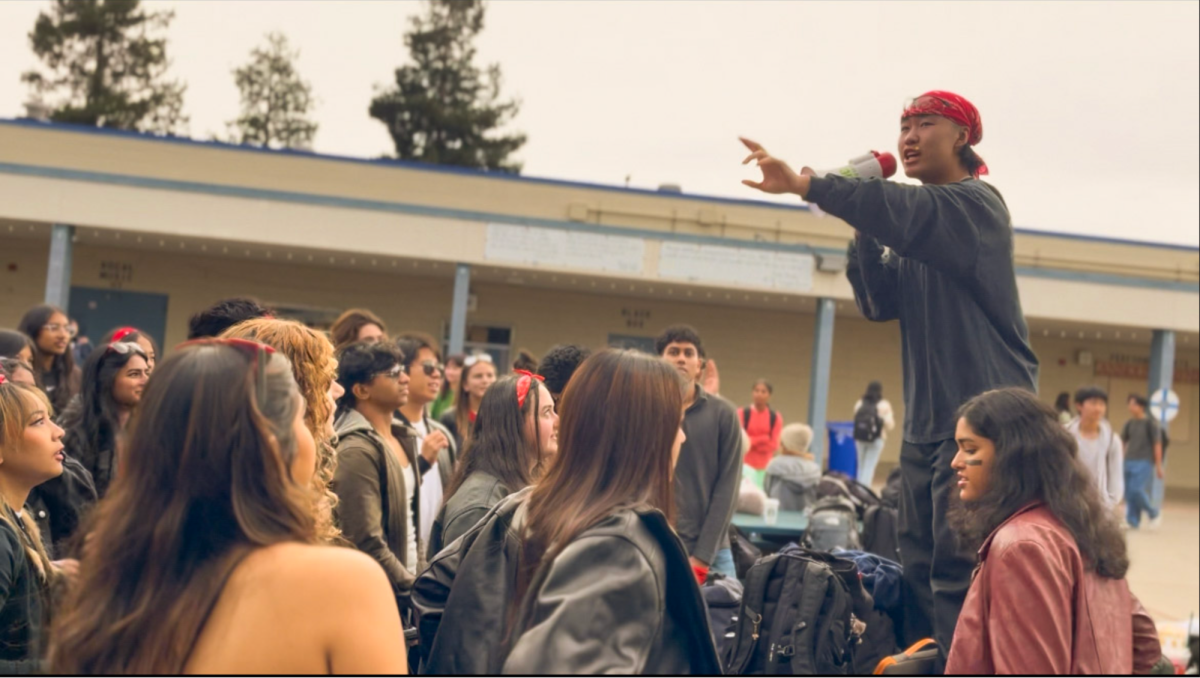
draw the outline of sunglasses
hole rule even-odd
[[[118,341],[108,344],[105,348],[105,353],[114,353],[122,355],[136,354],[146,358],[145,352],[138,344],[130,342],[123,342]]]
[[[464,360],[463,365],[468,368],[480,362],[493,363],[493,359],[490,354],[483,353],[481,354],[476,354],[468,357]]]
[[[444,373],[445,365],[444,365],[433,360],[425,360],[420,365],[425,376],[430,377]]]
[[[401,374],[405,373],[405,368],[401,365],[396,365],[388,370],[375,373],[372,378],[373,379],[380,376],[385,376],[391,379],[395,380],[399,378]]]

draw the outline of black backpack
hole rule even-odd
[[[887,478],[885,486],[880,494],[880,498],[883,504],[892,508],[899,509],[903,490],[903,480],[901,467],[897,466],[892,469]]]
[[[749,572],[730,650],[724,662],[726,673],[730,675],[846,675],[852,670],[855,645],[853,618],[854,602],[844,578],[836,569],[847,564],[858,575],[853,563],[796,549],[762,558]]]
[[[864,518],[867,508],[883,503],[878,495],[870,488],[860,483],[843,473],[836,471],[828,471],[822,478],[817,487],[817,498],[823,498],[833,496],[845,498],[853,505],[860,519]]]
[[[742,410],[742,425],[744,430],[748,430],[752,406],[751,407],[747,407]],[[769,430],[774,431],[778,416],[778,413],[774,410],[769,408]]]
[[[900,563],[898,530],[899,516],[898,509],[884,505],[868,507],[864,515],[862,535],[862,547],[864,551]]]
[[[828,553],[838,549],[853,551],[862,551],[861,541],[858,531],[858,516],[854,504],[842,497],[830,496],[819,500],[814,506],[805,531],[804,542],[806,547],[815,551]]]
[[[762,550],[751,541],[749,537],[738,526],[730,524],[728,535],[731,551],[734,561],[737,579],[744,580],[748,571],[763,555]]]
[[[736,579],[730,579],[719,573],[710,572],[707,580],[701,588],[701,592],[709,618],[709,625],[719,657],[724,658],[730,651],[735,635],[735,630],[744,590],[742,584]]]
[[[874,442],[882,436],[883,421],[878,414],[877,403],[864,402],[855,413],[854,420],[854,440],[861,442]]]

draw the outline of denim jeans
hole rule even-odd
[[[730,548],[724,548],[717,551],[713,562],[710,566],[711,571],[723,574],[728,577],[736,580],[736,569],[731,550]]]
[[[1151,495],[1153,481],[1155,477],[1155,466],[1153,461],[1147,460],[1126,460],[1124,465],[1127,513],[1126,519],[1129,526],[1136,529],[1140,526],[1143,512],[1152,520],[1157,518],[1159,514],[1153,503]]]
[[[872,442],[855,441],[858,455],[857,481],[868,487],[872,487],[876,470],[885,442],[882,437]]]

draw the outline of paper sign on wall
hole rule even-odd
[[[639,238],[537,227],[488,223],[485,258],[489,260],[568,269],[583,269],[641,275],[644,269],[645,241]]]
[[[812,289],[814,259],[811,255],[758,249],[670,242],[662,242],[659,263],[659,277],[703,283],[722,283],[736,286],[762,288],[793,292],[806,292]]]

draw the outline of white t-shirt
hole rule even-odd
[[[435,461],[429,470],[422,478],[420,508],[420,535],[422,544],[428,544],[435,519],[441,506],[444,494],[438,463]],[[431,431],[422,417],[422,421],[414,422],[413,427],[418,433],[416,448],[419,457],[423,440]]]
[[[1090,440],[1080,432],[1080,420],[1076,417],[1065,427],[1076,439],[1079,459],[1090,473],[1110,509],[1120,503],[1124,496],[1124,479],[1123,472],[1124,452],[1122,440],[1107,421],[1100,421],[1100,430],[1096,438]]]
[[[412,520],[412,513],[410,512],[409,525],[407,530],[406,551],[404,559],[404,564],[409,573],[418,574],[417,567],[419,562],[417,544],[417,532]],[[416,470],[414,465],[410,464],[403,469],[405,489],[405,506],[411,506],[414,490],[416,486]]]

